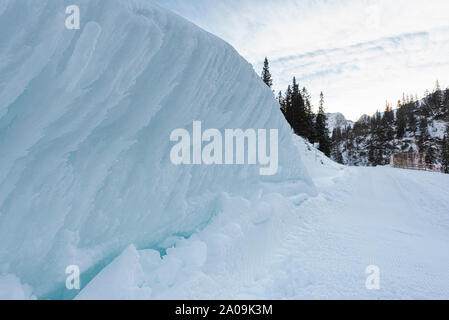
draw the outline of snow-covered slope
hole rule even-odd
[[[75,264],[81,268],[83,286],[114,258],[131,245],[141,249],[156,249],[162,252],[173,244],[173,238],[186,237],[203,228],[230,206],[236,208],[235,215],[251,207],[251,222],[261,223],[283,210],[270,204],[270,199],[279,195],[315,194],[314,185],[301,164],[299,151],[293,147],[291,133],[270,90],[264,85],[252,68],[232,47],[181,18],[145,0],[72,0],[81,9],[81,30],[67,30],[64,23],[66,0],[0,0],[0,277],[0,283],[21,283],[39,298],[72,297],[75,293],[65,289],[65,267]],[[258,166],[174,166],[170,160],[170,133],[177,128],[191,129],[193,120],[201,120],[204,127],[220,129],[279,128],[279,170],[276,176],[261,178]],[[216,234],[212,240],[226,247],[226,238],[244,232],[231,222],[227,237]],[[244,235],[263,244],[259,234]],[[204,246],[198,245],[199,262],[204,256]],[[147,260],[150,264],[154,252],[150,252]],[[213,255],[220,255],[220,251],[208,251]]]

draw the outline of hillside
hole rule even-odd
[[[427,162],[439,168],[443,161],[443,140],[445,135],[449,133],[448,129],[449,125],[449,89],[442,90],[438,87],[434,92],[426,94],[425,98],[421,99],[404,98],[394,110],[388,106],[385,112],[379,112],[372,116],[364,116],[353,125],[348,126],[344,124],[333,129],[332,136],[332,159],[344,164],[360,166],[372,166],[389,164],[391,155],[396,153],[409,152],[420,152],[425,154]]]

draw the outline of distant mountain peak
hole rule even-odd
[[[353,121],[349,120],[347,120],[343,114],[338,112],[334,113],[326,113],[329,132],[331,134],[332,134],[333,130],[337,128],[344,128],[348,126],[353,127],[354,123]]]

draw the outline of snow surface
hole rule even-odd
[[[272,94],[249,65],[230,46],[179,17],[144,0],[75,0],[82,12],[81,31],[66,30],[63,23],[66,2],[61,0],[0,0],[0,298],[53,298],[106,299],[245,298],[249,299],[342,298],[449,298],[449,259],[447,247],[449,240],[449,175],[380,168],[349,168],[334,163],[299,138],[293,137]],[[272,177],[261,177],[257,166],[173,166],[169,159],[171,130],[190,127],[195,119],[210,128],[279,128],[279,173]],[[81,267],[81,292],[65,290],[65,268],[73,263]],[[366,266],[379,265],[381,272],[381,288],[378,292],[365,290]]]
[[[301,163],[299,152],[293,146],[291,130],[286,123],[272,94],[247,62],[229,45],[176,15],[145,0],[76,0],[71,3],[79,6],[81,14],[81,30],[68,30],[65,26],[66,0],[0,0],[0,214],[0,275],[12,274],[31,287],[38,298],[72,298],[76,293],[65,289],[66,266],[79,265],[83,285],[130,245],[164,251],[170,237],[187,237],[208,225],[210,220],[220,212],[228,199],[259,199],[272,198],[272,188],[281,182],[284,194],[315,194],[315,187]],[[202,121],[203,128],[230,129],[279,129],[280,159],[278,175],[261,178],[258,166],[174,166],[170,160],[170,133],[177,128],[191,129],[194,120]],[[262,221],[273,214],[268,206],[258,219]]]

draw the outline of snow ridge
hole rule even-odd
[[[64,25],[65,0],[0,0],[0,9],[0,130],[0,274],[11,274],[32,287],[34,295],[40,298],[71,298],[75,294],[65,289],[65,267],[74,264],[81,266],[83,286],[108,263],[130,245],[143,249],[165,250],[169,246],[165,241],[172,236],[188,236],[207,225],[222,209],[220,204],[224,195],[261,199],[271,193],[272,182],[291,181],[282,191],[288,194],[314,193],[314,186],[300,160],[300,153],[293,146],[291,133],[270,90],[264,85],[252,68],[230,45],[176,15],[145,0],[77,0],[81,15],[81,30],[67,30]],[[255,166],[174,166],[170,161],[170,132],[177,128],[190,128],[193,120],[200,120],[205,127],[221,129],[230,128],[279,129],[279,170],[276,176],[263,178]]]

